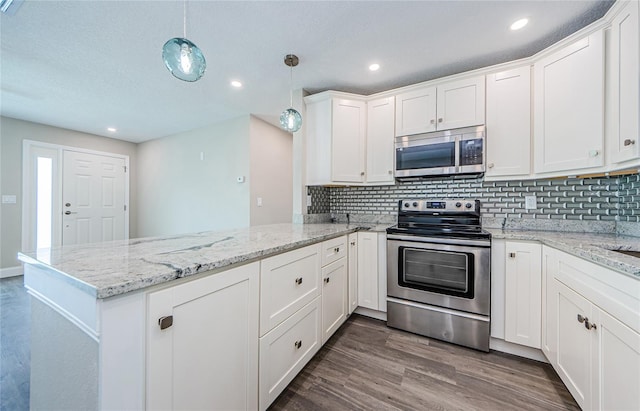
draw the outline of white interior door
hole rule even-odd
[[[62,245],[69,245],[125,239],[125,192],[126,166],[124,158],[113,157],[88,153],[64,150],[63,156],[62,209],[63,216]]]

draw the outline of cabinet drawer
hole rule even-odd
[[[262,260],[261,266],[260,313],[260,336],[265,334],[312,300],[320,294],[320,243]]]
[[[337,238],[325,241],[322,244],[322,265],[323,267],[347,255],[347,236],[343,236]]]
[[[265,410],[286,387],[320,348],[321,334],[321,296],[317,298],[260,339],[259,370],[259,410]]]

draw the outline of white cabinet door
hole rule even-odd
[[[357,278],[358,284],[358,306],[375,310],[379,310],[379,285],[378,262],[378,235],[374,232],[358,232],[358,274]]]
[[[621,162],[636,159],[640,156],[640,48],[639,9],[638,1],[628,1],[619,14],[614,17],[609,35],[610,35],[609,69],[607,73],[609,79],[610,104],[608,108],[607,118],[610,122],[608,141],[612,162]]]
[[[358,274],[357,270],[358,264],[358,249],[357,245],[358,233],[351,233],[348,237],[348,309],[348,313],[351,314],[358,306],[358,291],[357,278]]]
[[[485,118],[485,80],[484,76],[457,81],[444,84],[437,87],[437,130],[445,130],[484,124]]]
[[[506,271],[505,267],[506,259],[505,255],[506,243],[504,239],[493,239],[491,243],[491,310],[490,314],[491,318],[491,337],[501,339],[505,339],[505,279]]]
[[[321,244],[315,244],[303,248],[291,251],[262,260],[261,265],[260,310],[260,335],[263,335],[314,299],[320,295],[320,256]]]
[[[591,382],[593,377],[592,364],[592,349],[594,333],[589,332],[584,325],[584,318],[592,317],[590,302],[556,279],[554,286],[557,303],[556,321],[557,325],[557,358],[556,371],[582,409],[589,409],[590,399]]]
[[[575,170],[603,165],[604,99],[604,62],[603,31],[598,31],[544,58],[534,65],[535,72],[534,113],[535,171],[539,173],[563,171],[569,173]]]
[[[389,97],[371,101],[367,103],[367,117],[366,180],[367,183],[394,183],[393,171],[394,163],[394,130],[395,108],[395,101],[394,97]]]
[[[364,182],[365,172],[366,105],[363,101],[339,99],[334,99],[332,105],[332,180],[338,182],[349,182],[360,183]]]
[[[321,345],[321,297],[319,296],[260,339],[260,366],[259,410],[265,410],[272,403],[317,352]],[[232,410],[237,408],[231,407],[219,408]],[[214,409],[202,407],[199,409]]]
[[[535,243],[508,241],[506,245],[506,251],[505,302],[505,340],[511,342],[535,348],[540,348],[541,336],[541,244]]]
[[[487,76],[486,94],[487,104],[486,116],[487,136],[487,166],[486,177],[530,175],[531,168],[531,66],[524,66],[517,68],[493,74]]]
[[[551,365],[557,367],[557,297],[555,289],[555,277],[558,273],[558,258],[554,249],[543,245],[542,260],[542,301],[541,348],[544,354]]]
[[[148,294],[147,333],[147,386],[146,409],[219,409],[252,410],[258,407],[258,313],[259,263],[254,263]],[[161,330],[158,319],[171,316],[173,324]]]
[[[396,110],[395,135],[400,136],[424,133],[436,130],[436,87],[425,87],[425,88],[403,93],[396,96]]]
[[[347,273],[348,263],[345,257],[323,268],[322,271],[323,282],[322,295],[322,345],[326,342],[344,322],[347,316],[348,294],[348,282]]]
[[[598,334],[598,352],[594,353],[593,357],[599,359],[596,368],[600,371],[595,373],[593,404],[592,409],[605,410],[640,410],[640,335],[607,313],[596,308],[599,318],[594,320],[597,324],[597,329],[592,330]]]

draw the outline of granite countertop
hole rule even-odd
[[[616,252],[615,250],[640,251],[640,237],[611,234],[595,233],[563,232],[524,230],[507,230],[491,228],[484,228],[490,232],[493,239],[536,241],[584,259],[591,261],[640,280],[640,258]]]
[[[20,261],[43,267],[74,286],[99,299],[122,294],[211,270],[262,258],[363,229],[381,228],[375,225],[319,224],[277,224],[222,231],[213,231],[165,237],[155,237],[73,246],[56,247],[31,253],[19,253]]]

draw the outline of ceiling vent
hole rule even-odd
[[[1,12],[11,16],[15,15],[15,14],[17,10],[24,1],[25,0],[0,0],[0,10]]]

